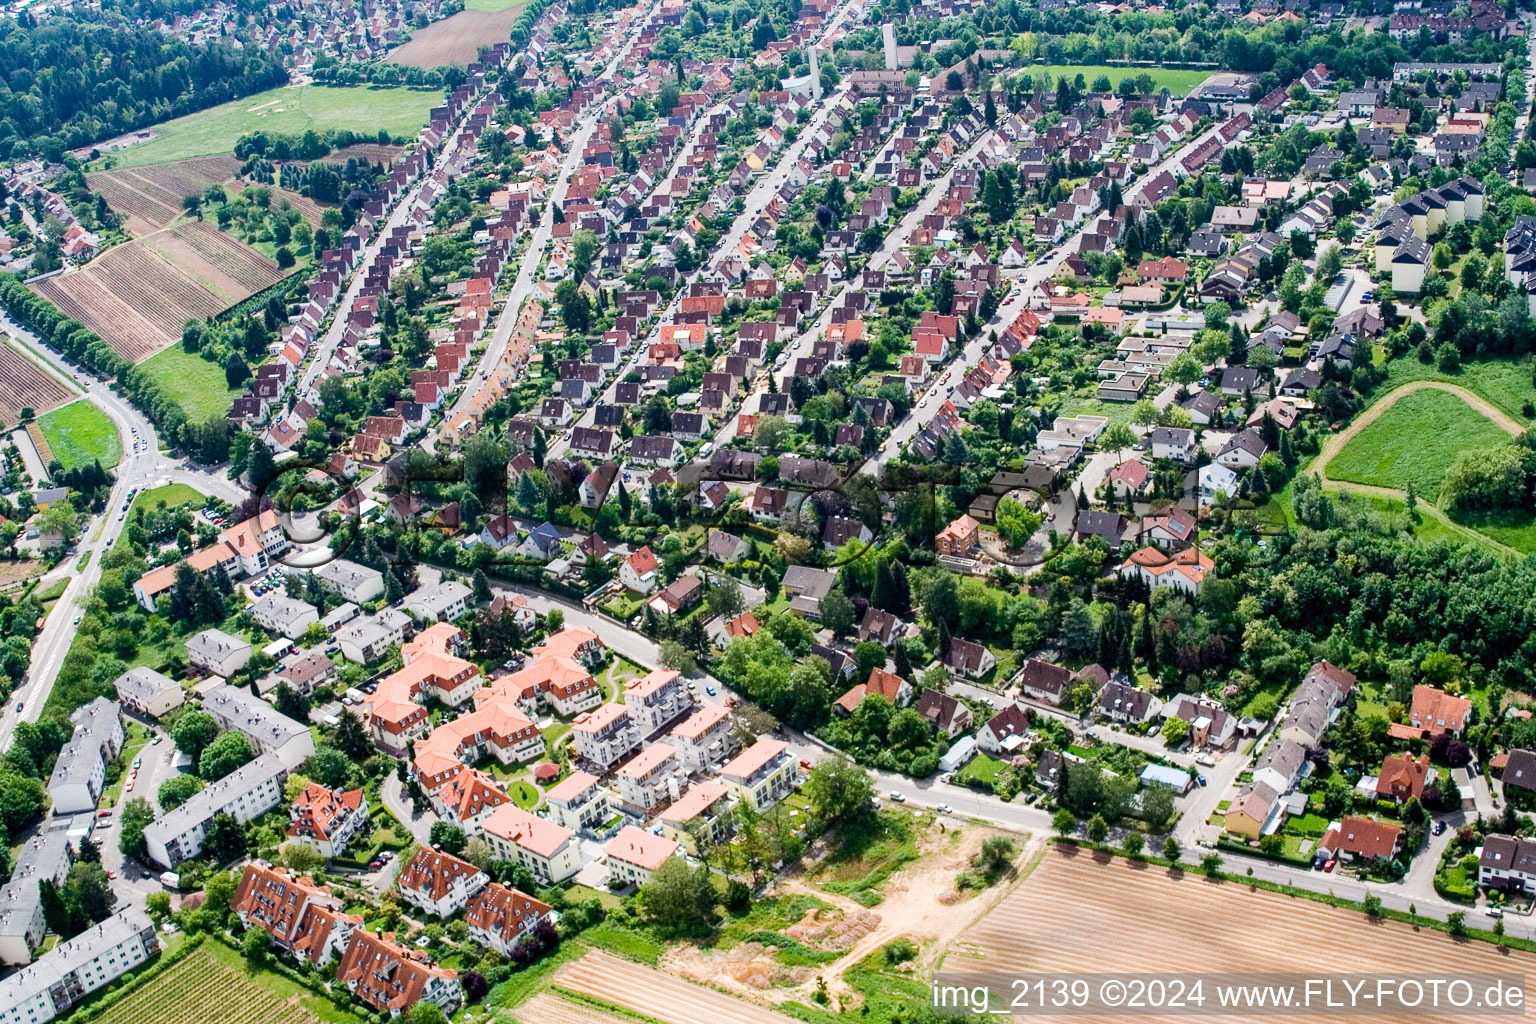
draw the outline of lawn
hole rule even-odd
[[[176,401],[186,413],[189,422],[198,424],[227,415],[231,402],[242,393],[228,387],[223,367],[186,351],[177,343],[139,364],[139,369],[157,383],[166,395]]]
[[[1326,467],[1330,479],[1405,490],[1411,481],[1421,496],[1431,500],[1438,495],[1444,475],[1458,454],[1464,450],[1495,447],[1510,442],[1508,434],[1453,394],[1437,390],[1425,390],[1406,395],[1352,439]]]
[[[81,399],[44,414],[37,422],[55,458],[68,470],[97,461],[106,469],[114,468],[120,461],[122,449],[116,428],[108,416],[88,400]]]
[[[978,754],[961,769],[956,777],[956,782],[962,784],[975,781],[989,787],[993,786],[996,782],[998,774],[1005,765],[1003,762],[991,758],[984,754]]]
[[[231,153],[238,137],[260,130],[269,134],[300,135],[307,130],[350,129],[358,131],[385,130],[395,136],[413,136],[426,121],[429,109],[442,101],[439,90],[416,90],[398,87],[300,85],[280,87],[154,126],[157,137],[109,156],[114,167],[131,167]]]
[[[1421,363],[1413,355],[1391,360],[1387,365],[1387,380],[1374,392],[1379,398],[1402,384],[1420,380],[1436,380],[1449,382],[1464,388],[1484,398],[1518,420],[1525,420],[1521,407],[1527,402],[1536,403],[1536,387],[1532,386],[1532,362],[1499,359],[1465,362],[1458,373],[1449,374],[1439,371],[1434,365]]]
[[[1079,74],[1083,76],[1087,87],[1091,88],[1094,79],[1101,75],[1108,77],[1113,86],[1117,86],[1122,79],[1136,77],[1145,72],[1151,79],[1155,90],[1159,91],[1166,87],[1172,95],[1183,96],[1210,76],[1211,71],[1162,68],[1130,68],[1105,65],[1069,65],[1051,66],[1031,65],[1024,69],[1037,78],[1044,72],[1050,73],[1053,81],[1064,76],[1072,78]]]
[[[140,492],[136,497],[134,503],[148,509],[164,508],[169,509],[188,504],[201,509],[206,503],[206,496],[189,485],[180,483],[172,483]]]
[[[528,0],[465,0],[464,10],[472,11],[495,12],[526,6]]]
[[[1059,416],[1077,416],[1082,415],[1101,416],[1107,418],[1110,426],[1130,423],[1135,404],[1127,402],[1107,402],[1097,398],[1092,388],[1084,388],[1080,396],[1068,397],[1061,405],[1057,412]]]
[[[1460,515],[1450,521],[1474,530],[1525,554],[1536,553],[1536,516],[1527,511],[1509,511],[1505,512]]]

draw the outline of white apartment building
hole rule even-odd
[[[292,771],[315,753],[313,736],[308,726],[279,712],[270,704],[252,694],[248,688],[224,684],[215,688],[203,700],[203,709],[216,720],[223,729],[238,731],[246,735],[257,755],[270,754],[276,756],[286,769]]]
[[[740,745],[733,731],[728,710],[722,705],[705,704],[672,730],[666,741],[675,749],[681,770],[686,773],[703,772],[715,768],[734,756]]]
[[[757,811],[764,811],[785,797],[792,790],[795,771],[795,760],[788,752],[788,745],[783,741],[763,737],[721,769],[720,780],[734,789],[740,799],[751,804]]]
[[[260,626],[269,633],[284,636],[292,640],[298,640],[304,636],[310,625],[319,621],[319,615],[315,607],[306,602],[290,598],[279,592],[271,592],[259,599],[250,609],[252,615]]]
[[[653,736],[673,721],[688,712],[694,702],[680,673],[671,670],[657,669],[625,685],[625,707],[629,709],[631,720],[641,738]]]
[[[405,599],[404,608],[417,618],[433,622],[450,622],[462,616],[472,603],[473,591],[461,582],[449,580],[417,591]]]
[[[509,802],[497,808],[482,824],[482,831],[497,858],[522,863],[544,884],[556,884],[576,874],[582,866],[580,850],[574,835],[570,830],[552,821],[537,816]]]
[[[143,910],[131,906],[55,947],[43,957],[0,982],[0,1024],[38,1024],[55,1019],[89,995],[154,957],[161,951],[154,924]]]
[[[571,735],[576,745],[578,757],[606,773],[639,747],[639,737],[631,721],[629,706],[610,703],[576,717]]]
[[[191,797],[188,801],[158,818],[144,830],[149,858],[164,869],[174,869],[180,862],[200,854],[207,829],[217,814],[226,813],[243,823],[277,806],[283,799],[283,784],[289,771],[277,756],[266,754],[250,762]]]
[[[682,782],[674,749],[666,743],[657,743],[647,748],[620,768],[617,774],[620,799],[632,808],[648,811],[659,804],[678,798]]]
[[[48,785],[54,815],[95,811],[104,786],[107,767],[122,749],[126,733],[118,704],[99,697],[74,711],[69,717],[76,727],[74,732],[57,757]]]
[[[609,819],[612,813],[608,792],[597,777],[586,772],[576,771],[547,791],[545,797],[549,819],[570,830],[595,829]]]
[[[228,679],[245,667],[252,655],[251,645],[242,639],[230,635],[220,630],[210,628],[197,633],[186,641],[185,645],[190,663],[203,672]]]
[[[347,601],[361,605],[373,600],[384,594],[385,586],[383,575],[379,571],[345,559],[338,559],[312,570],[312,574],[324,589],[337,594]]]

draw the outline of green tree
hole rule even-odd
[[[249,740],[243,733],[231,730],[222,733],[204,749],[198,761],[198,773],[205,781],[212,782],[224,777],[250,761],[254,756]]]
[[[138,797],[129,800],[123,807],[119,823],[119,850],[124,856],[143,861],[146,856],[144,830],[155,819],[155,812],[148,800]]]
[[[839,755],[816,764],[809,772],[803,788],[813,814],[826,827],[858,828],[868,824],[873,818],[874,783],[866,772],[847,757]]]
[[[211,715],[202,711],[192,711],[180,716],[172,730],[172,738],[178,750],[187,755],[194,763],[198,763],[205,748],[220,734],[218,725]]]
[[[1069,836],[1077,829],[1077,819],[1070,809],[1063,807],[1054,812],[1052,819],[1052,827],[1060,835],[1064,837]]]
[[[430,839],[433,846],[441,849],[445,852],[457,856],[463,852],[468,842],[468,837],[462,828],[449,822],[439,821],[433,824],[430,831]]]
[[[270,933],[263,927],[254,926],[247,929],[241,941],[241,952],[248,965],[256,969],[264,967],[270,958],[272,951],[272,942]]]
[[[1040,513],[1027,509],[1018,500],[1006,496],[998,504],[995,515],[998,535],[1010,549],[1018,549],[1027,544],[1043,521],[1043,517]]]
[[[205,783],[195,775],[185,774],[178,774],[164,781],[158,789],[157,798],[162,812],[167,812],[176,808],[204,788]]]
[[[718,896],[705,866],[691,867],[681,857],[670,857],[653,872],[650,880],[638,892],[638,902],[648,918],[683,932],[699,932],[713,923]]]

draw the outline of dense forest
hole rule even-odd
[[[176,5],[142,2],[125,5],[108,0],[97,11],[78,8],[40,23],[28,16],[0,21],[0,160],[36,155],[56,160],[66,151],[285,83],[288,76],[273,55],[259,50],[238,51],[226,44],[191,45],[170,38],[151,27],[134,25],[134,18],[174,16]]]

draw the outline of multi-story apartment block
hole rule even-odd
[[[679,797],[681,781],[674,749],[666,743],[657,743],[643,750],[617,771],[620,798],[629,807],[648,812],[658,805]]]
[[[625,707],[629,709],[631,719],[641,739],[655,735],[673,721],[686,713],[692,706],[692,698],[680,673],[670,670],[658,669],[625,685]]]
[[[735,754],[740,745],[733,728],[728,710],[724,706],[711,704],[701,706],[673,729],[666,740],[675,749],[681,769],[685,772],[704,772],[719,766]]]
[[[118,704],[99,697],[74,711],[69,717],[76,729],[58,755],[47,787],[55,814],[71,814],[95,810],[104,786],[107,766],[120,752],[126,736]]]
[[[58,1017],[87,997],[157,955],[160,949],[155,926],[142,909],[131,906],[61,943],[34,963],[0,981],[0,1024],[43,1024]]]
[[[209,825],[217,814],[229,814],[240,822],[248,821],[277,806],[283,800],[283,784],[289,771],[277,755],[265,754],[210,785],[173,810],[162,815],[145,828],[145,841],[150,859],[163,868],[172,869],[183,861],[199,854]]]
[[[572,831],[594,830],[611,817],[612,811],[607,789],[601,786],[598,777],[585,772],[576,771],[547,791],[545,798],[549,819]]]
[[[574,875],[582,866],[580,850],[573,834],[569,829],[509,803],[497,808],[482,824],[483,833],[498,858],[523,864],[544,884],[556,884]]]
[[[283,714],[246,688],[224,684],[209,692],[203,701],[204,710],[214,718],[221,728],[244,733],[257,755],[270,754],[276,756],[289,771],[294,770],[315,753],[313,735],[308,726]]]
[[[764,737],[745,750],[721,769],[720,779],[735,790],[739,798],[761,812],[774,805],[792,790],[795,771],[795,760],[788,752],[788,744],[782,741]]]
[[[639,736],[631,720],[629,706],[610,703],[576,717],[571,735],[575,744],[578,758],[605,774],[639,747]]]

